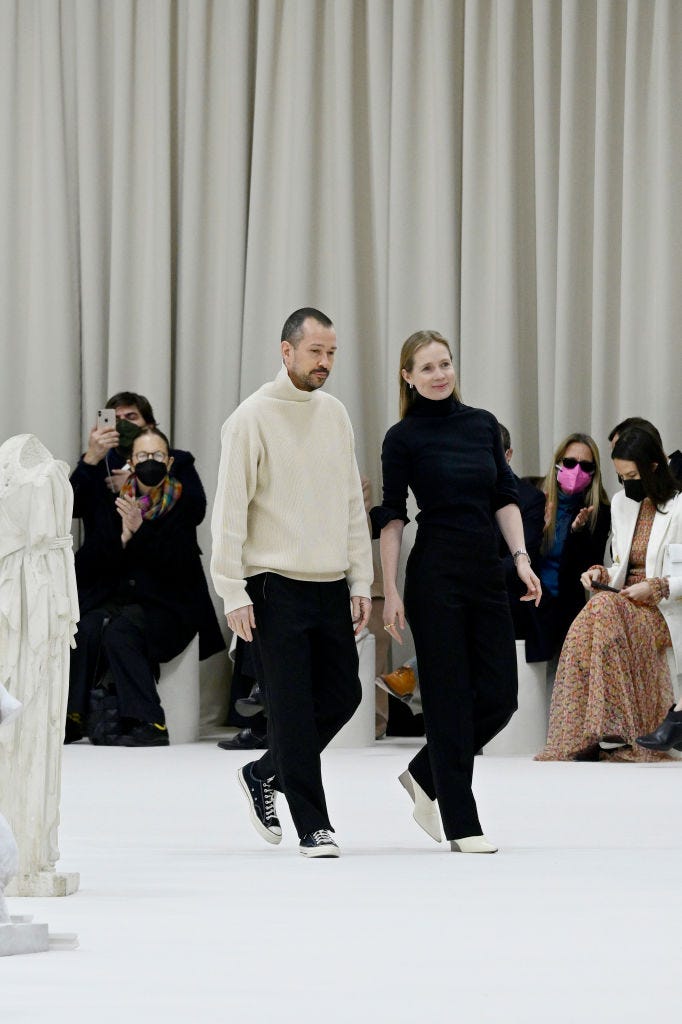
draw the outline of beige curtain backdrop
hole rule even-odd
[[[492,409],[512,432],[517,473],[541,473],[558,438],[575,429],[591,431],[607,455],[607,430],[625,415],[643,414],[658,424],[670,449],[682,445],[680,414],[682,270],[682,3],[678,0],[124,0],[0,0],[0,440],[20,431],[36,432],[54,454],[74,464],[103,399],[122,387],[144,392],[176,445],[193,451],[210,499],[214,491],[221,423],[238,402],[278,369],[278,333],[288,312],[307,303],[329,312],[338,327],[339,354],[330,389],[346,403],[355,425],[360,465],[378,484],[380,439],[397,414],[397,352],[412,330],[434,326],[453,341],[465,401]]]

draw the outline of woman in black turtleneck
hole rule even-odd
[[[441,838],[438,809],[453,852],[492,853],[497,848],[484,837],[471,787],[474,754],[505,726],[518,705],[514,634],[495,528],[496,520],[527,590],[522,600],[540,601],[541,587],[526,554],[515,481],[504,456],[498,424],[493,414],[461,404],[448,342],[434,331],[419,331],[403,344],[400,363],[400,421],[387,432],[382,449],[383,503],[371,512],[375,534],[379,534],[385,590],[384,626],[400,644],[406,617],[413,635],[418,662],[427,742],[399,779],[414,801],[414,819],[438,842]],[[395,584],[404,523],[408,487],[412,490],[419,507],[417,538],[407,563],[404,606]]]

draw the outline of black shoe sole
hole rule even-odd
[[[246,743],[239,741],[236,736],[234,739],[227,739],[218,741],[217,746],[225,750],[240,750],[244,751],[253,750],[262,750],[267,749],[267,743],[266,739],[259,740],[255,742],[248,742]]]

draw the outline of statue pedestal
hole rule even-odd
[[[49,951],[50,943],[47,924],[40,924],[28,923],[20,917],[10,917],[10,923],[0,923],[0,957],[14,955],[42,952]]]
[[[44,871],[29,875],[16,875],[5,888],[5,896],[38,897],[55,897],[71,895],[78,890],[80,877],[78,873],[59,873],[52,871]]]

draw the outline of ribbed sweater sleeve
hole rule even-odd
[[[237,411],[224,423],[221,433],[221,455],[216,496],[211,519],[212,547],[210,570],[216,592],[224,601],[225,613],[252,603],[246,591],[243,552],[247,534],[247,519],[248,507],[255,490],[261,446],[250,430],[248,420]]]
[[[358,596],[370,597],[374,573],[372,560],[371,539],[364,502],[361,479],[356,461],[353,434],[349,420],[348,424],[350,437],[349,454],[349,514],[348,553],[349,565],[346,575],[351,597]]]

